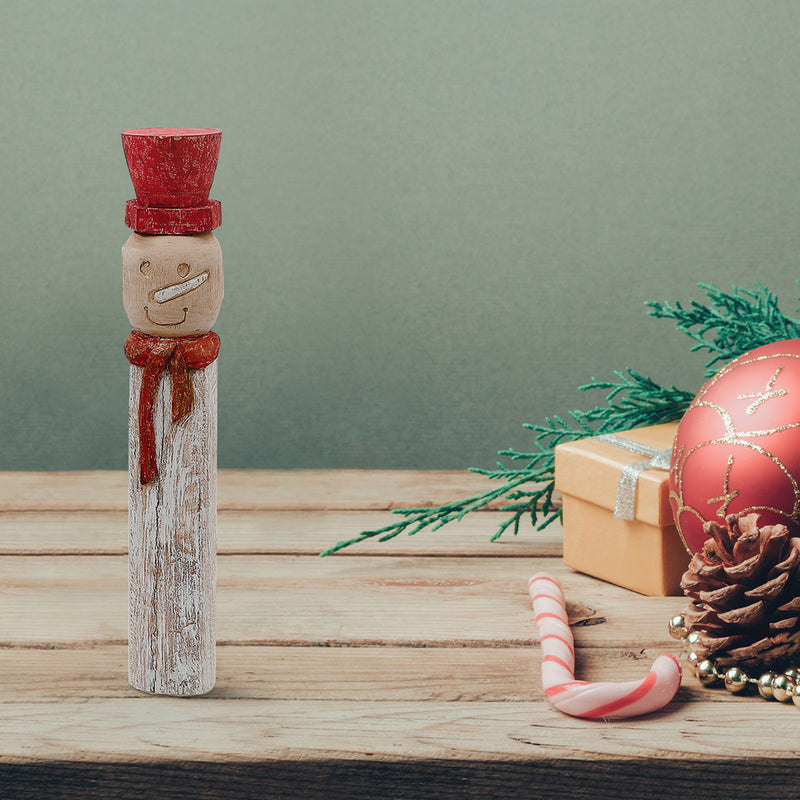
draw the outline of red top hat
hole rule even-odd
[[[149,128],[126,130],[122,133],[123,148],[137,198],[126,203],[125,224],[137,232],[151,234],[185,234],[210,231],[222,224],[220,201],[209,200],[209,193],[214,177],[221,141],[221,131],[214,129]]]

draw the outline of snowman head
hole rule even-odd
[[[123,301],[126,313],[133,328],[146,334],[164,337],[179,337],[200,335],[210,331],[217,317],[223,297],[223,279],[221,247],[213,233],[206,232],[189,235],[147,235],[133,233],[122,249],[123,275]]]

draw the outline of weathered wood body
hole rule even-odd
[[[143,368],[130,366],[129,441],[129,681],[133,687],[149,693],[179,696],[200,695],[212,690],[215,680],[216,490],[217,410],[217,366],[215,362],[191,373],[195,403],[187,420],[175,425],[171,419],[171,379],[167,371],[162,375],[154,414],[156,451],[159,471],[158,481],[144,485],[140,484],[138,408]]]

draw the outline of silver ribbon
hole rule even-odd
[[[621,448],[641,456],[646,456],[649,460],[634,461],[627,464],[623,469],[618,485],[613,518],[627,520],[633,520],[635,516],[635,502],[637,482],[640,473],[647,469],[656,468],[668,470],[670,466],[671,454],[671,448],[661,450],[623,437],[612,433],[599,435],[594,439]]]

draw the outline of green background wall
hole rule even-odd
[[[128,126],[211,126],[223,129],[222,151],[212,196],[222,201],[226,297],[216,329],[224,341],[220,364],[220,467],[490,467],[499,448],[529,444],[521,423],[592,403],[576,386],[625,365],[688,389],[699,388],[704,362],[670,324],[647,317],[643,300],[699,297],[698,279],[726,286],[764,281],[794,312],[800,256],[800,2],[704,2],[381,0],[130,2],[5,2],[0,29],[0,254],[0,469],[123,468],[126,462],[127,365],[121,349],[129,328],[121,304],[120,248],[129,233],[123,224],[124,202],[133,195],[118,136]]]

